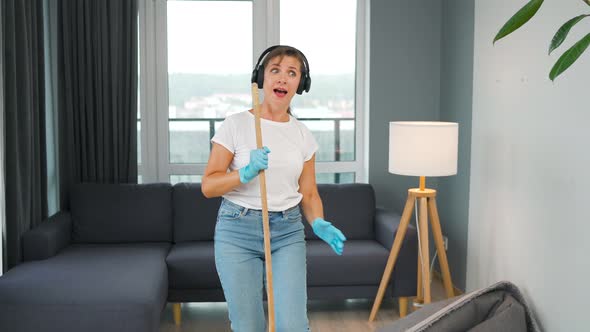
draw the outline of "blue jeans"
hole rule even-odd
[[[263,227],[261,211],[249,209],[223,199],[218,214],[214,237],[215,263],[227,303],[232,330],[236,332],[263,332],[267,330],[263,302],[263,286],[266,282]],[[309,331],[307,312],[306,265],[306,250],[301,213],[298,206],[281,212],[269,212],[269,219],[271,238],[273,286],[275,309],[275,324],[277,332],[300,332]]]

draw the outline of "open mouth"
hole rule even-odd
[[[287,90],[286,90],[282,88],[275,88],[277,89],[273,89],[273,91],[276,95],[280,97],[284,97],[287,93]]]

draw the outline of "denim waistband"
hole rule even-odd
[[[250,211],[251,212],[255,214],[262,214],[262,210],[258,209],[253,209],[245,207],[230,201],[222,197],[222,201],[221,206],[225,205],[236,209],[239,210],[241,215],[244,215]],[[284,216],[294,210],[299,210],[299,205],[296,205],[292,207],[282,211],[268,211],[269,215],[274,214],[280,214]]]

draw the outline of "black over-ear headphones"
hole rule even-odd
[[[259,88],[263,88],[264,76],[264,65],[262,65],[263,60],[270,52],[279,47],[286,47],[290,48],[296,52],[300,54],[303,60],[305,68],[302,68],[302,74],[296,93],[301,95],[304,91],[309,92],[311,84],[311,79],[309,73],[309,65],[307,60],[305,56],[302,52],[295,48],[290,46],[284,45],[276,45],[270,47],[263,51],[258,60],[253,70],[251,79],[251,83],[257,83]]]

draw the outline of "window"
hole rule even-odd
[[[140,0],[140,7],[140,114],[138,118],[138,141],[141,145],[139,176],[142,182],[196,182],[201,180],[210,152],[210,139],[226,116],[251,108],[250,74],[259,54],[269,45],[281,43],[296,46],[305,53],[310,63],[312,86],[310,93],[294,97],[293,114],[307,125],[321,146],[316,156],[317,182],[336,183],[366,181],[363,149],[364,85],[364,8],[367,0],[280,0],[218,1]],[[330,27],[326,28],[324,14],[337,7],[339,16],[330,18]]]
[[[167,1],[168,78],[168,111],[169,155],[168,160],[170,164],[203,164],[208,162],[210,147],[210,138],[226,116],[249,108],[251,103],[249,81],[252,58],[246,55],[252,54],[252,1]]]

